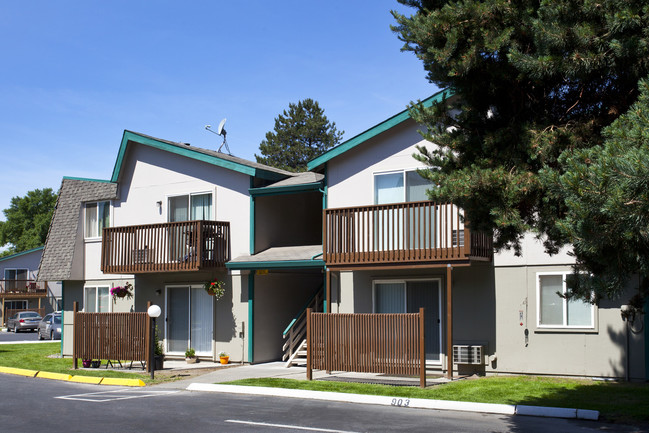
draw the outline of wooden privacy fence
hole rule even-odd
[[[399,375],[419,375],[421,388],[426,386],[425,370],[424,311],[422,307],[418,313],[394,314],[345,314],[313,313],[311,309],[307,309],[307,379],[312,380],[312,369],[331,371],[366,372]]]
[[[150,356],[151,320],[146,312],[116,313],[94,313],[74,312],[74,338],[73,351],[74,365],[77,369],[77,359],[146,361],[147,369],[151,367]]]

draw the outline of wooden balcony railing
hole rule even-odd
[[[134,273],[193,271],[204,269],[223,267],[230,258],[230,222],[206,221],[184,221],[180,222],[105,228],[102,235],[102,247],[101,270],[105,273]]]
[[[24,295],[34,295],[45,296],[47,293],[47,282],[31,280],[0,280],[0,295],[7,295],[11,294]]]
[[[324,233],[323,258],[327,265],[361,265],[370,264],[446,262],[474,260],[490,260],[493,253],[492,238],[483,233],[472,233],[462,218],[462,210],[451,204],[440,204],[427,201],[331,209],[326,209],[324,213],[323,227]]]

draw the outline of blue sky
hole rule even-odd
[[[426,80],[421,62],[411,53],[400,51],[402,44],[388,26],[394,23],[390,10],[412,13],[394,0],[340,1],[182,1],[44,1],[0,2],[0,50],[3,66],[0,70],[0,136],[3,158],[0,173],[0,210],[9,207],[11,198],[36,188],[59,188],[62,176],[109,179],[124,129],[128,129],[168,140],[188,142],[195,146],[217,149],[222,140],[204,129],[205,124],[217,125],[222,118],[227,118],[228,143],[233,155],[252,160],[262,139],[274,125],[274,118],[291,104],[308,97],[317,100],[348,139],[405,108],[410,101],[426,98],[438,90]]]

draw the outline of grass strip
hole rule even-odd
[[[611,422],[634,424],[649,424],[649,384],[605,382],[589,380],[525,376],[509,376],[505,377],[489,377],[470,380],[464,380],[431,386],[425,388],[328,381],[312,381],[272,378],[247,379],[230,382],[227,384],[349,393],[414,398],[502,404],[514,404],[585,409],[600,411],[601,419]]]
[[[60,373],[79,376],[97,376],[115,378],[140,379],[147,382],[148,375],[139,373],[133,373],[101,369],[85,370],[81,369],[73,370],[73,360],[70,358],[50,358],[48,356],[60,353],[60,343],[54,343],[28,344],[12,344],[0,345],[0,366],[18,368],[55,373]]]

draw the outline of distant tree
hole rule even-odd
[[[429,80],[440,88],[449,88],[456,97],[427,108],[415,103],[412,110],[413,118],[424,126],[424,136],[439,147],[420,148],[417,157],[431,168],[424,174],[438,187],[428,191],[432,200],[454,203],[463,208],[473,229],[493,232],[496,249],[513,248],[519,254],[524,233],[533,231],[543,240],[547,253],[554,253],[571,242],[571,233],[561,227],[568,222],[565,191],[554,186],[567,169],[565,162],[573,152],[603,144],[602,130],[627,110],[638,98],[638,81],[649,73],[649,10],[647,0],[619,0],[593,1],[583,0],[523,1],[497,0],[398,0],[415,9],[411,16],[393,13],[398,23],[393,29],[405,44],[403,49],[411,51],[422,61]],[[617,288],[605,292],[614,297],[621,290],[620,282],[609,281]]]
[[[288,111],[284,110],[275,120],[274,131],[268,132],[259,147],[261,155],[255,155],[257,162],[285,170],[296,172],[306,170],[307,162],[323,153],[327,150],[341,142],[344,131],[336,131],[335,122],[329,122],[318,102],[308,98],[295,104],[290,103]]]
[[[0,246],[10,246],[2,253],[5,255],[17,253],[44,245],[47,235],[55,206],[56,206],[57,196],[51,188],[31,190],[23,197],[12,197],[10,208],[3,210],[6,221],[0,221]]]

